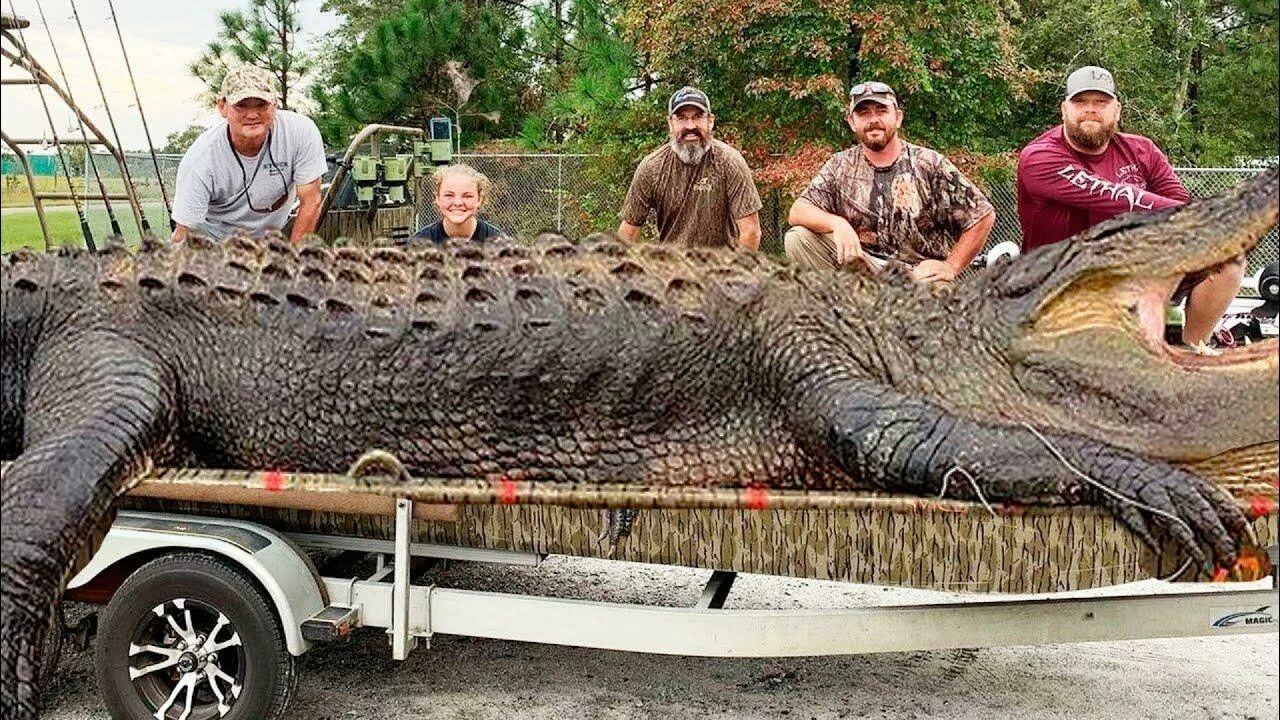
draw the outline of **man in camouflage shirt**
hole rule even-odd
[[[917,281],[942,282],[953,280],[981,250],[994,224],[994,209],[984,195],[943,154],[905,141],[896,134],[904,116],[893,89],[884,83],[868,82],[853,86],[846,120],[860,143],[831,157],[790,209],[788,220],[793,226],[784,236],[787,258],[804,268],[833,268],[857,260],[877,269],[892,261],[907,264]]]

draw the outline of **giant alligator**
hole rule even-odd
[[[1164,302],[1182,276],[1249,250],[1277,219],[1277,173],[1273,169],[1228,194],[1169,211],[1120,217],[1072,239],[988,269],[951,290],[918,286],[903,277],[799,272],[747,253],[600,242],[401,248],[330,248],[251,239],[49,255],[18,251],[3,260],[3,458],[13,460],[3,476],[2,707],[4,718],[33,718],[38,702],[37,653],[69,576],[86,562],[112,519],[114,501],[141,467],[166,464],[339,472],[370,447],[391,451],[415,474],[449,477],[517,476],[551,481],[628,483],[645,487],[758,485],[778,489],[880,489],[917,494],[968,493],[996,503],[1102,503],[1147,543],[1167,536],[1195,559],[1231,563],[1247,522],[1230,498],[1186,465],[1277,441],[1277,345],[1270,341],[1209,358],[1170,347],[1162,339]]]

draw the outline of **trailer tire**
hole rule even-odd
[[[102,616],[96,651],[97,681],[109,714],[116,720],[140,720],[157,717],[157,711],[167,706],[165,717],[178,718],[189,701],[192,705],[191,720],[276,720],[282,716],[297,682],[295,658],[290,654],[274,607],[250,575],[229,561],[202,553],[184,552],[159,557],[138,568],[116,591]]]

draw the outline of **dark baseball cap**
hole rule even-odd
[[[898,106],[896,94],[892,87],[887,84],[876,81],[856,83],[850,90],[850,110],[854,109],[864,102],[875,102],[887,107],[894,107]]]
[[[686,86],[675,92],[670,98],[668,105],[668,114],[673,115],[682,107],[690,105],[697,107],[705,113],[710,114],[709,100],[703,92],[691,86]]]
[[[1066,99],[1069,100],[1081,92],[1094,91],[1101,92],[1114,98],[1117,97],[1115,82],[1112,74],[1104,68],[1096,66],[1084,66],[1071,73],[1066,81]]]

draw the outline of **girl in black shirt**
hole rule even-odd
[[[465,164],[455,164],[438,169],[433,176],[435,187],[435,203],[442,219],[425,227],[413,236],[412,240],[427,239],[438,244],[450,238],[467,239],[473,241],[483,241],[489,238],[507,235],[501,229],[475,216],[483,202],[486,190],[490,187],[490,182],[482,173]]]

